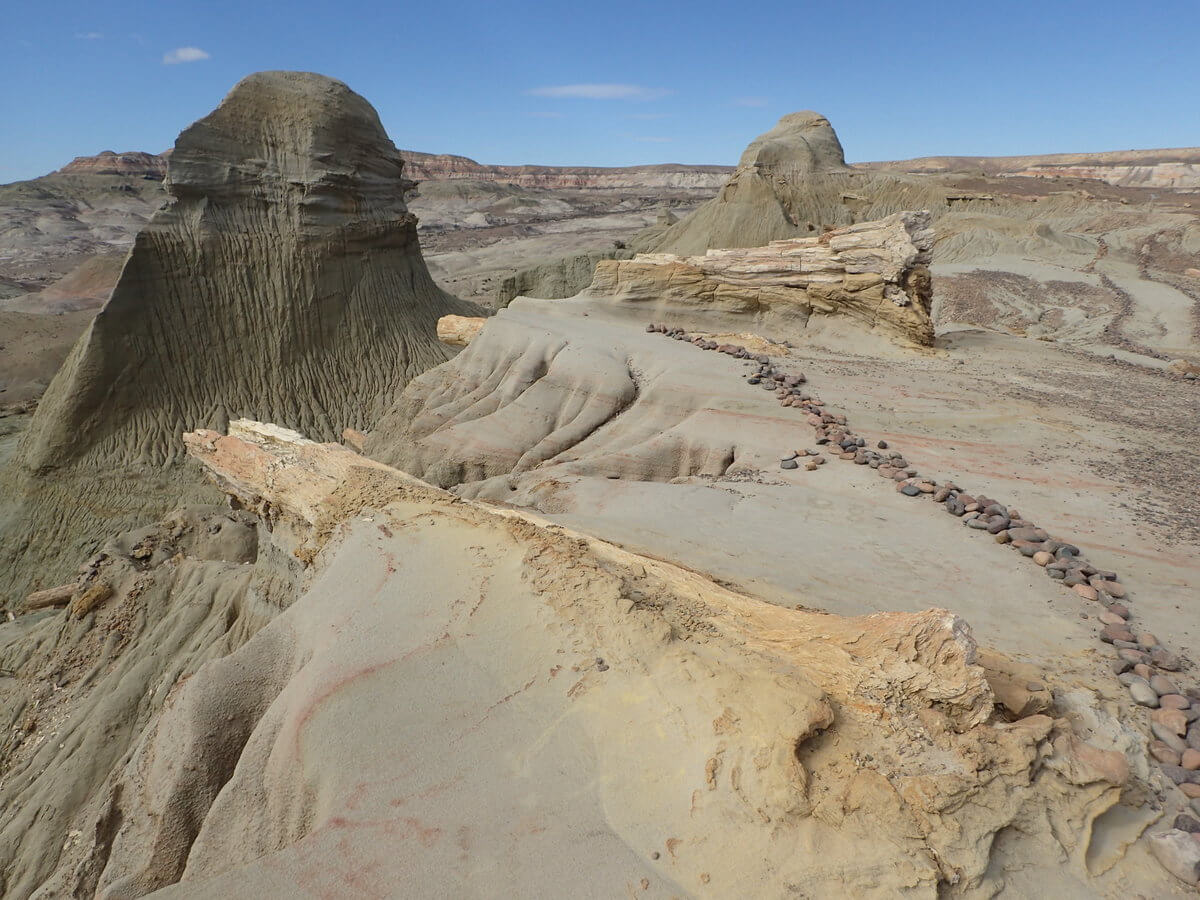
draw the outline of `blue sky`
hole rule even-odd
[[[360,0],[296,0],[287,4],[222,0],[203,3],[4,0],[0,13],[6,51],[0,58],[0,183],[42,174],[78,155],[104,150],[165,150],[183,127],[208,112],[240,77],[261,69],[304,69],[341,78],[375,105],[394,142],[402,148],[463,154],[484,162],[599,165],[675,162],[733,164],[746,143],[788,111],[811,108],[832,120],[852,161],[944,154],[994,155],[1200,145],[1200,0],[991,2],[717,2],[491,3],[367,3]]]

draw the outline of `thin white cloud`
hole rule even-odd
[[[564,114],[560,112],[546,111],[529,111],[526,115],[533,118],[554,119],[563,118]]]
[[[747,96],[738,98],[734,101],[735,105],[747,107],[763,107],[769,104],[768,98],[757,96]]]
[[[82,40],[99,40],[104,38],[104,34],[99,32],[86,32],[82,33],[76,33],[74,38]]]
[[[190,46],[177,48],[164,54],[161,62],[165,65],[170,65],[200,61],[210,59],[210,54],[199,48]]]
[[[537,87],[528,91],[529,95],[556,98],[572,98],[614,100],[651,100],[660,99],[673,93],[673,91],[660,88],[652,88],[634,84],[592,83]]]

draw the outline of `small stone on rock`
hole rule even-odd
[[[1153,708],[1158,706],[1158,697],[1148,683],[1140,678],[1129,685],[1130,694],[1134,701],[1140,705]],[[1123,653],[1127,651],[1120,651]]]
[[[1173,829],[1159,834],[1152,834],[1146,839],[1151,853],[1163,868],[1178,879],[1191,886],[1200,885],[1200,844],[1188,832],[1177,829]]]
[[[1179,766],[1181,759],[1180,754],[1176,752],[1160,741],[1151,741],[1148,747],[1149,754],[1159,763],[1172,766]]]

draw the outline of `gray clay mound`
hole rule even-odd
[[[222,425],[232,416],[248,415],[287,424],[323,440],[366,425],[410,378],[450,357],[452,351],[437,341],[435,323],[440,315],[479,311],[436,287],[420,254],[415,220],[402,199],[413,184],[403,177],[403,161],[368,102],[338,81],[309,73],[267,72],[240,81],[215,111],[181,133],[171,158],[167,185],[172,200],[138,236],[111,295],[48,389],[23,445],[1,480],[8,503],[0,512],[0,595],[11,599],[27,587],[35,570],[43,587],[62,576],[58,559],[76,557],[113,529],[163,513],[180,499],[199,500],[210,494],[180,470],[183,430]]]
[[[634,240],[637,250],[691,255],[702,254],[706,249],[761,246],[773,240],[812,236],[828,227],[878,219],[904,210],[927,209],[936,214],[948,208],[946,191],[939,186],[910,177],[859,171],[846,165],[841,145],[831,123],[818,113],[806,111],[785,115],[774,128],[752,141],[742,155],[737,168],[719,194],[677,224],[647,229]]]

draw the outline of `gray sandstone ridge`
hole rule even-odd
[[[403,160],[368,102],[340,82],[311,73],[265,72],[241,80],[215,111],[182,132],[170,160],[167,184],[171,202],[139,233],[112,294],[50,385],[15,459],[1,475],[0,597],[15,598],[35,575],[43,586],[61,580],[66,562],[114,531],[212,493],[183,469],[182,431],[224,425],[231,416],[251,415],[285,424],[324,440],[373,421],[409,379],[453,355],[436,337],[436,320],[447,313],[476,314],[479,309],[437,288],[421,258],[415,220],[402,199],[412,183],[403,177]]]

